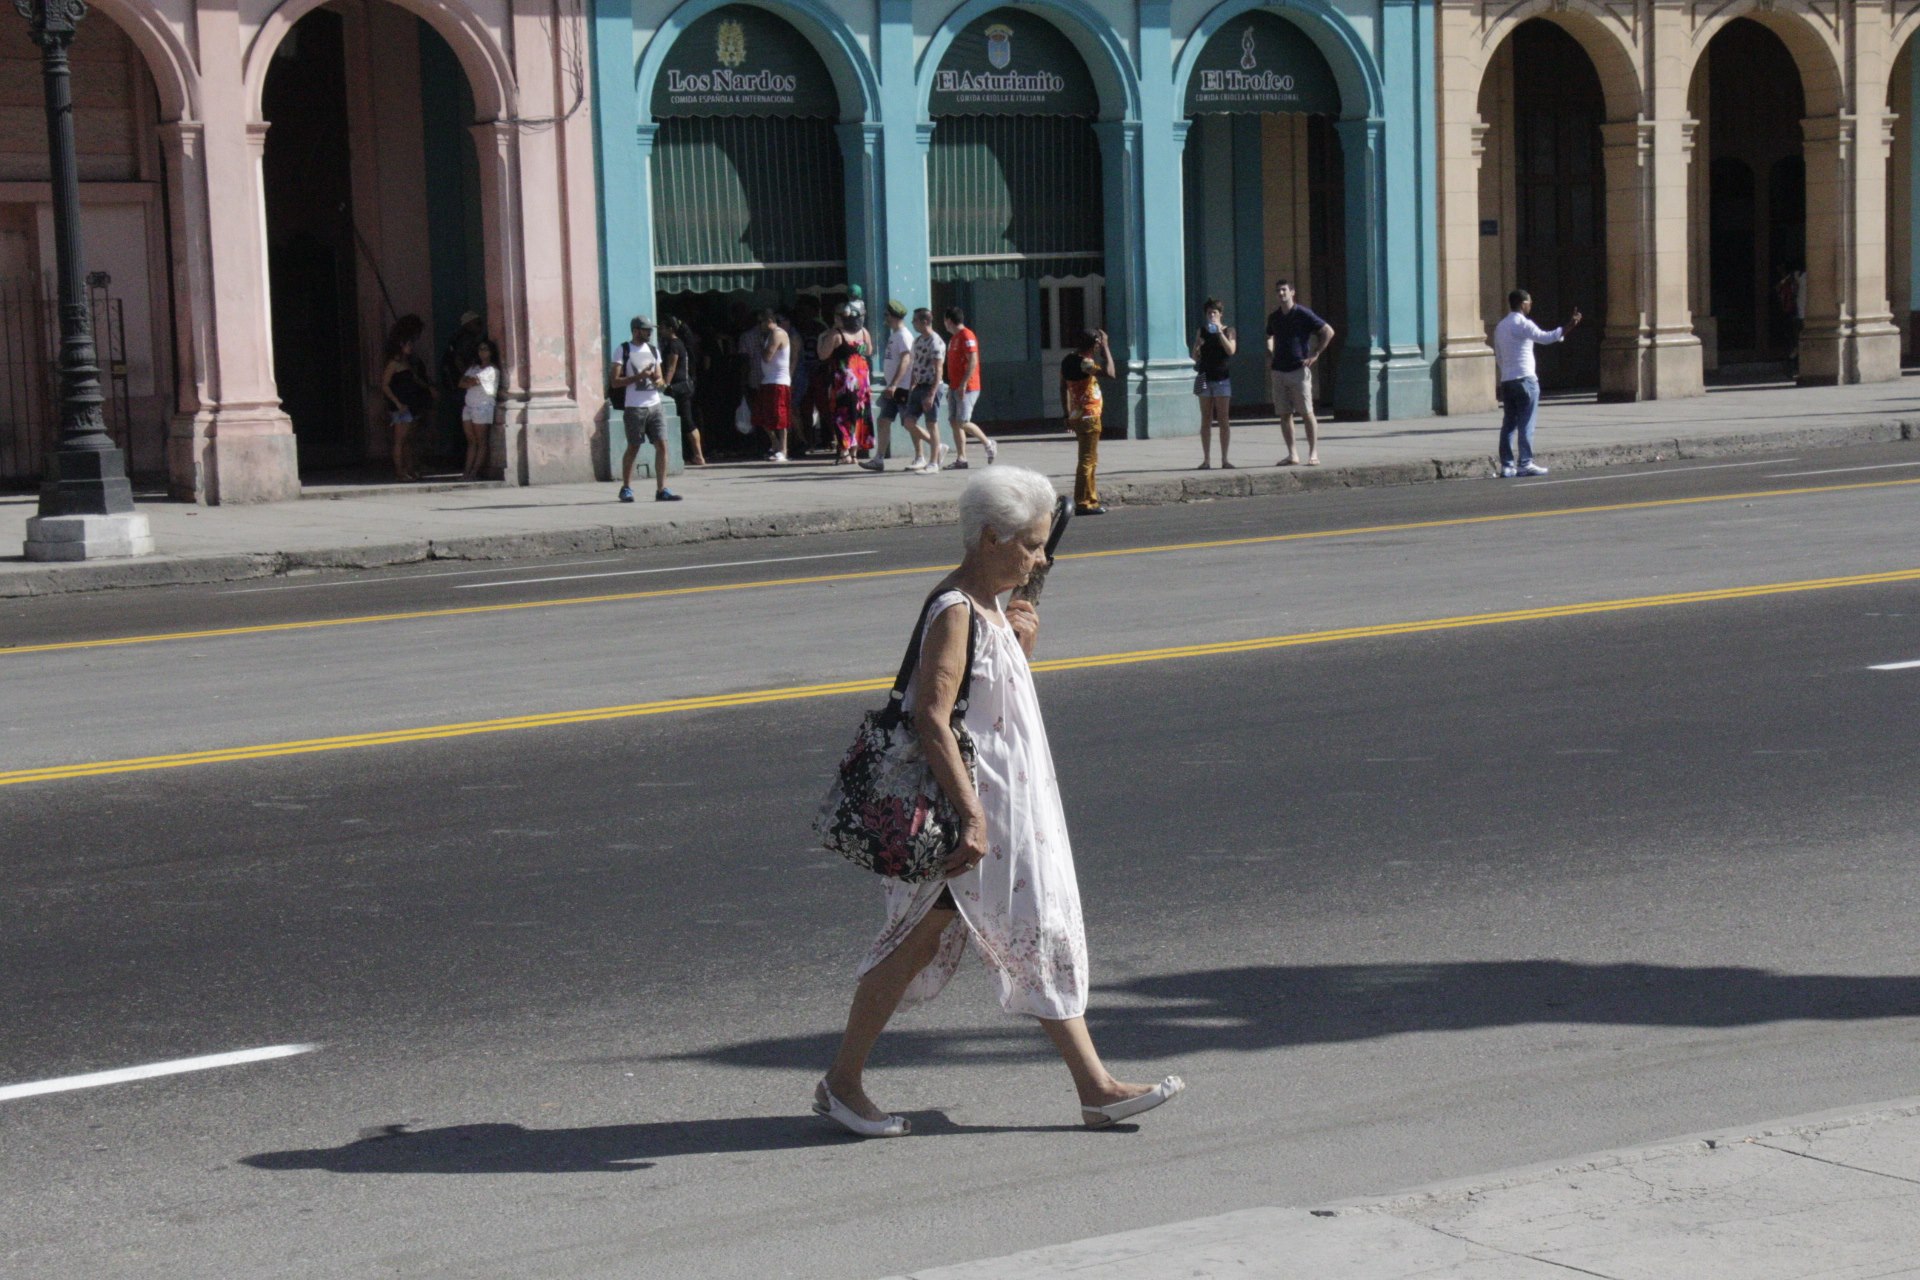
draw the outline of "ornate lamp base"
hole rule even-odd
[[[38,516],[28,519],[26,526],[25,557],[33,561],[79,561],[152,555],[154,547],[147,516],[138,512],[105,515],[72,515]]]

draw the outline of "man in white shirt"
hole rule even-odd
[[[908,384],[913,339],[906,326],[907,309],[899,300],[889,300],[884,317],[887,335],[882,363],[883,388],[879,396],[876,437],[872,456],[858,465],[871,471],[883,471],[890,452],[891,427],[894,421],[903,415],[911,390]]]
[[[630,323],[631,341],[621,344],[611,372],[611,387],[622,399],[622,416],[627,446],[622,465],[620,502],[634,502],[632,479],[642,440],[652,442],[655,459],[656,501],[680,501],[680,497],[666,487],[668,456],[662,400],[663,371],[658,351],[653,342],[653,324],[647,316],[634,316]]]
[[[1505,477],[1546,475],[1549,470],[1533,461],[1533,443],[1535,419],[1540,394],[1535,369],[1534,346],[1557,343],[1581,323],[1581,313],[1576,307],[1563,327],[1543,331],[1530,317],[1532,298],[1526,290],[1516,289],[1509,293],[1510,313],[1494,327],[1493,342],[1496,358],[1499,396],[1503,409],[1499,443],[1500,476]]]

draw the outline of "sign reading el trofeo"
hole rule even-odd
[[[1339,89],[1325,56],[1299,28],[1277,16],[1253,10],[1216,31],[1202,50],[1189,81],[1185,114],[1276,113],[1341,114]]]
[[[838,98],[827,68],[809,42],[790,24],[766,10],[747,5],[729,5],[709,13],[689,26],[675,41],[656,80],[651,113],[657,119],[690,116],[767,116],[838,117]]]
[[[936,71],[929,104],[930,115],[1098,115],[1098,95],[1081,55],[1059,30],[1044,19],[1021,10],[999,9],[980,17],[955,37]]]

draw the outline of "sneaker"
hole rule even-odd
[[[1518,475],[1523,476],[1543,476],[1549,474],[1548,468],[1535,462],[1529,462],[1518,468]]]
[[[945,465],[945,470],[969,469],[969,460],[964,458],[957,458]]]
[[[988,465],[994,464],[997,459],[997,455],[998,451],[997,446],[993,440],[989,438],[984,441],[984,447]]]
[[[666,489],[661,489],[656,492],[655,501],[673,502],[682,501],[681,496]]]
[[[784,463],[788,461],[787,453],[783,452],[777,451],[769,454],[769,461],[777,463]]]
[[[1102,516],[1108,513],[1102,505],[1075,507],[1075,515],[1088,516]]]
[[[1498,476],[1501,478],[1514,478],[1517,474],[1517,468],[1512,464],[1502,464],[1498,469]]]
[[[619,502],[630,503],[635,500],[634,492],[631,486],[623,485],[620,489],[618,495]]]
[[[861,461],[858,465],[863,469],[873,472],[882,472],[886,469],[884,460],[876,457]]]
[[[928,463],[923,459],[917,457],[905,465],[904,470],[908,472],[923,472],[927,469]]]

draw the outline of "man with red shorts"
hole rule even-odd
[[[791,367],[792,345],[785,330],[779,326],[775,313],[769,309],[759,312],[756,333],[757,349],[751,357],[757,361],[759,384],[753,395],[751,413],[753,425],[768,435],[771,444],[769,461],[787,462],[786,448],[791,412]]]

